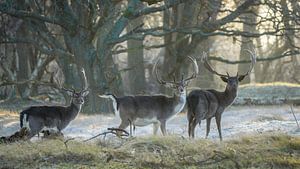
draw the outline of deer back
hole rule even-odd
[[[32,120],[29,122],[34,123],[40,123],[47,127],[61,127],[62,130],[66,125],[67,125],[76,117],[78,113],[78,109],[74,106],[73,107],[72,105],[67,107],[63,106],[35,106],[31,107],[21,113],[27,114],[26,115],[28,120],[29,116]],[[35,124],[30,124],[33,125]]]
[[[194,115],[198,116],[199,119],[203,119],[211,117],[213,117],[220,106],[220,102],[219,99],[215,93],[217,91],[209,90],[194,90],[188,95],[187,99],[187,103],[190,110]]]
[[[167,118],[171,116],[175,113],[174,110],[174,106],[175,108],[178,104],[180,100],[174,102],[175,97],[174,99],[173,97],[168,97],[164,95],[156,95],[152,96],[126,96],[118,98],[119,107],[120,115],[121,119],[124,119],[129,118],[135,120],[133,119],[140,118],[150,118],[148,119],[154,118],[159,119],[163,118]]]

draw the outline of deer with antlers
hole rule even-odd
[[[159,77],[157,67],[159,60],[154,64],[153,71],[155,73],[158,83],[166,87],[174,89],[175,93],[173,97],[171,97],[164,95],[143,95],[129,96],[117,97],[112,94],[102,95],[98,96],[104,98],[109,98],[113,101],[114,113],[121,119],[121,123],[119,126],[120,129],[126,129],[129,125],[138,126],[145,126],[153,124],[153,133],[156,134],[160,126],[162,134],[166,136],[166,123],[170,118],[174,116],[182,110],[186,102],[186,92],[185,88],[191,80],[195,78],[198,73],[198,66],[195,59],[191,57],[188,57],[189,61],[193,64],[194,72],[191,76],[186,78],[182,77],[180,81],[176,82],[174,77],[174,81],[165,81]]]
[[[28,128],[30,133],[28,138],[31,138],[40,132],[45,128],[52,128],[57,129],[59,133],[65,128],[66,128],[71,121],[74,120],[79,113],[84,103],[84,98],[89,94],[87,80],[84,69],[80,72],[82,72],[84,80],[84,85],[81,91],[77,92],[73,89],[62,88],[62,90],[66,91],[72,98],[70,105],[66,106],[33,106],[28,108],[20,113],[20,126],[22,129],[23,125]]]
[[[210,131],[210,127],[211,119],[215,116],[218,131],[220,140],[222,140],[221,125],[221,118],[222,114],[226,108],[230,106],[234,101],[237,95],[238,86],[239,82],[243,80],[250,73],[253,68],[256,61],[256,55],[247,49],[246,51],[250,53],[251,57],[251,63],[250,68],[245,74],[241,75],[237,74],[236,76],[231,76],[227,73],[226,75],[218,73],[212,68],[207,59],[207,55],[204,53],[202,57],[202,61],[206,69],[212,73],[217,75],[227,84],[224,92],[220,92],[212,89],[208,90],[194,90],[190,92],[187,98],[188,114],[187,112],[188,124],[188,132],[189,136],[194,138],[195,128],[197,124],[201,125],[201,120],[206,120],[207,127],[206,130],[206,139]]]

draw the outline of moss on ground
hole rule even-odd
[[[124,142],[117,148],[107,145],[105,147],[95,143],[85,143],[78,141],[69,141],[66,148],[63,140],[41,140],[34,142],[21,142],[10,144],[0,144],[0,168],[105,168],[120,168],[124,169],[129,168],[222,168],[300,168],[300,138],[281,134],[275,135],[257,135],[249,136],[223,142],[199,139],[192,140],[177,136],[157,137],[146,137],[132,138]]]

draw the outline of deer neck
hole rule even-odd
[[[182,109],[183,109],[186,102],[186,91],[185,91],[181,93],[178,93],[174,94],[173,99],[173,103],[174,101],[173,105],[174,109],[173,114],[176,114],[182,111]]]
[[[69,105],[70,113],[70,117],[71,119],[75,119],[76,117],[79,113],[81,109],[82,105],[83,104],[76,104],[72,102],[70,106]]]
[[[230,88],[226,87],[225,91],[223,93],[223,97],[222,101],[224,106],[226,106],[226,107],[231,105],[234,101],[237,95],[237,88]]]

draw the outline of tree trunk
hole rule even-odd
[[[255,15],[251,13],[249,13],[242,15],[241,18],[241,20],[246,23],[243,24],[243,30],[244,32],[255,33],[256,31],[256,25],[253,23],[256,23],[256,17]],[[247,37],[242,36],[241,41],[242,41],[241,45],[240,56],[240,60],[249,60],[249,53],[245,51],[247,50],[250,50],[251,52],[254,48],[255,50],[254,45],[252,39]],[[255,74],[251,73],[248,77],[247,75],[242,82],[239,83],[241,84],[246,84],[251,82],[255,82]],[[239,64],[238,67],[238,71],[240,74],[244,74],[245,73],[249,70],[249,66],[247,66],[244,64]],[[254,7],[252,7],[252,10],[258,10]]]
[[[257,62],[255,65],[254,69],[255,75],[255,82],[258,83],[262,83],[263,81],[263,71],[264,63],[260,62]],[[260,38],[256,38],[257,50],[257,55],[259,56],[263,56],[264,52],[263,54],[262,45],[261,38],[259,37]]]
[[[174,46],[172,43],[173,40],[174,42],[176,38],[176,34],[169,34],[165,36],[164,37],[164,43],[166,44],[170,44],[165,47],[164,60],[159,72],[160,72],[161,77],[166,78],[170,80],[172,79],[172,70],[176,63],[176,58]],[[178,16],[180,15],[178,11],[179,6],[175,6],[177,7],[174,7],[169,10],[164,11],[163,22],[164,27],[171,28],[173,28],[177,26]],[[160,89],[161,93],[165,93],[169,94],[171,93],[170,89],[166,89],[164,86],[160,85]]]
[[[221,3],[220,0],[212,0],[206,4],[204,3],[201,4],[202,10],[197,11],[198,16],[202,17],[198,17],[198,21],[196,22],[200,23],[205,21],[209,18],[210,21],[215,21],[217,18],[218,12],[221,7]],[[216,83],[213,75],[204,67],[202,63],[199,63],[199,74],[198,78],[196,82],[196,86],[202,88],[216,88]],[[215,39],[214,37],[208,38],[202,38],[198,36],[194,36],[194,40],[193,43],[198,43],[198,44],[194,52],[196,56],[201,57],[203,53],[204,52],[208,54],[209,57],[210,53],[210,49],[211,49]],[[214,66],[212,62],[211,64],[213,66]]]
[[[32,57],[33,56],[32,47],[29,45],[25,43],[18,43],[17,46],[17,51],[19,58],[19,63],[17,73],[17,80],[19,81],[23,81],[28,80],[29,77],[31,72],[30,69],[30,57]],[[19,84],[21,85],[17,85],[18,90],[22,99],[28,99],[30,95],[30,90],[29,92],[28,84]],[[28,36],[28,32],[25,30],[27,29],[25,24],[23,23],[17,31],[17,34],[15,34],[19,37],[26,37]]]
[[[131,94],[141,94],[145,92],[146,86],[145,72],[144,61],[143,45],[143,41],[133,40],[128,40],[127,45],[128,49],[134,49],[128,51],[128,62],[128,67],[132,69],[128,72],[130,80],[128,82]],[[130,31],[139,25],[143,22],[143,18],[139,18],[130,24],[129,25],[127,31]]]

